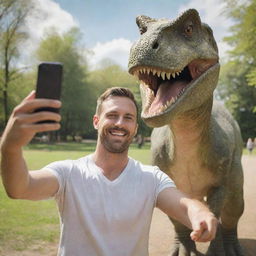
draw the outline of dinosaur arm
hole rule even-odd
[[[193,230],[191,234],[191,238],[196,241],[205,242],[212,240],[215,236],[218,222],[213,214],[204,204],[197,200],[190,198],[175,188],[166,188],[158,195],[157,202],[157,207],[169,216],[175,219],[183,224],[189,228]]]

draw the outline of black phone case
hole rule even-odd
[[[61,63],[53,62],[43,62],[45,63],[41,63],[38,67],[38,73],[36,89],[36,98],[56,99],[59,100],[61,95],[61,91],[62,75],[63,67]],[[52,108],[41,108],[36,110],[36,112],[41,111],[50,111],[58,113],[60,109]],[[53,122],[51,121],[42,121],[45,122]]]

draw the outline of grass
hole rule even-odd
[[[54,200],[46,200],[35,202],[23,200],[12,200],[8,198],[0,180],[0,253],[7,250],[24,251],[35,243],[46,242],[57,242],[59,238],[59,223],[58,212]],[[51,145],[41,144],[31,144],[24,148],[24,156],[27,162],[29,169],[34,170],[39,169],[51,162],[66,159],[76,159],[93,152],[95,148],[95,143],[60,143]],[[150,160],[149,145],[145,145],[142,149],[138,149],[135,144],[130,147],[129,155],[135,159],[139,160],[146,164],[150,164]]]
[[[249,155],[256,156],[256,148],[254,148],[254,150],[250,153],[245,147],[243,150],[243,155]]]

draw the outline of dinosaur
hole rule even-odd
[[[241,163],[242,145],[242,140],[239,126],[222,104],[213,100],[213,94],[218,82],[220,68],[218,50],[211,27],[202,22],[196,9],[189,9],[174,20],[164,19],[155,19],[142,15],[137,17],[136,20],[141,36],[131,47],[128,67],[129,73],[137,77],[140,82],[140,90],[142,101],[142,111],[141,116],[147,125],[154,128],[151,137],[151,147],[153,164],[157,165],[173,179],[179,189],[192,197],[205,202],[220,221],[215,238],[209,245],[206,256],[242,256],[243,252],[237,236],[237,226],[244,209],[243,192],[243,172]],[[175,231],[174,243],[170,255],[174,256],[201,255],[196,248],[196,244],[189,238],[190,230],[172,219]]]

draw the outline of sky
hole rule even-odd
[[[174,19],[185,10],[191,8],[197,9],[203,22],[208,24],[213,30],[215,38],[219,47],[220,57],[224,57],[229,47],[223,40],[224,37],[229,35],[229,29],[233,22],[223,14],[225,4],[220,0],[137,0],[62,0],[33,0],[37,2],[37,7],[42,12],[44,17],[40,20],[33,16],[28,18],[28,29],[31,37],[30,44],[31,52],[44,36],[45,31],[54,26],[60,33],[64,33],[74,26],[79,28],[82,33],[82,41],[83,47],[90,51],[91,53],[87,60],[90,69],[95,69],[103,59],[109,59],[127,69],[128,58],[130,47],[139,37],[139,32],[135,20],[137,15],[146,15],[155,18],[165,18]]]

